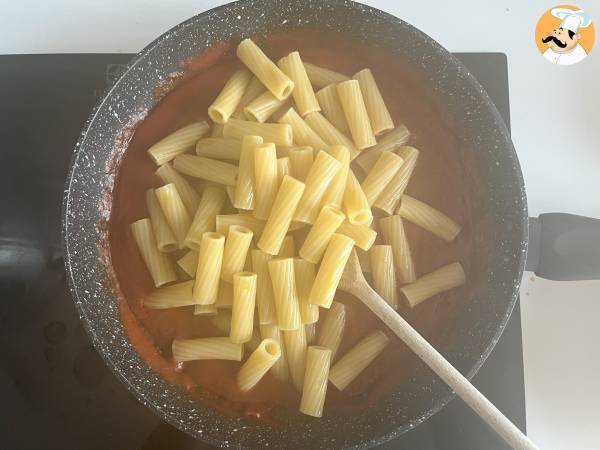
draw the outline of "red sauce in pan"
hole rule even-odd
[[[186,390],[193,397],[227,414],[243,415],[266,422],[272,421],[270,410],[274,405],[297,409],[300,396],[290,384],[282,384],[268,374],[252,391],[243,394],[236,386],[235,375],[242,363],[223,361],[201,361],[186,363],[183,370],[177,370],[171,356],[170,346],[173,339],[220,335],[207,319],[194,316],[191,308],[152,310],[142,307],[142,298],[154,287],[130,233],[130,223],[146,216],[145,189],[160,186],[155,165],[145,153],[151,145],[168,134],[193,121],[207,118],[207,107],[216,96],[233,70],[241,65],[235,57],[234,44],[219,44],[188,62],[182,76],[176,80],[162,99],[137,128],[118,170],[108,230],[110,255],[123,324],[132,344],[153,369],[170,382]],[[454,261],[461,261],[469,277],[471,251],[471,215],[466,175],[458,156],[458,142],[423,83],[406,65],[381,49],[368,48],[337,35],[303,31],[282,35],[259,36],[259,43],[268,55],[275,60],[294,50],[299,50],[304,60],[347,74],[352,74],[365,67],[371,67],[395,123],[404,123],[412,132],[411,144],[420,150],[420,158],[407,192],[445,212],[464,227],[455,242],[447,243],[405,221],[418,276]],[[390,334],[392,342],[381,356],[342,393],[330,384],[324,414],[349,414],[364,410],[395,389],[415,373],[420,364],[404,344]],[[468,286],[436,297],[412,309],[402,305],[399,312],[436,346],[465,304]],[[347,304],[347,326],[339,354],[343,353],[370,332],[384,326],[357,299],[339,292],[336,299]]]

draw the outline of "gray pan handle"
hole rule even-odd
[[[562,281],[579,280],[600,280],[600,219],[562,213],[548,213],[529,219],[529,246],[526,265],[526,269],[543,278]]]

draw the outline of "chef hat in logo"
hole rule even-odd
[[[551,10],[551,14],[561,20],[560,27],[564,29],[569,30],[575,33],[577,32],[579,28],[584,28],[590,25],[591,21],[590,16],[586,14],[583,10],[573,10],[566,8],[555,8]]]

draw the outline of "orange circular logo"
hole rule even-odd
[[[548,10],[542,15],[537,24],[535,34],[536,45],[544,58],[550,62],[559,65],[571,65],[579,62],[586,58],[593,48],[595,37],[595,29],[590,16],[583,10],[573,5],[559,5]]]

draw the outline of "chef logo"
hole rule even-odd
[[[536,29],[535,37],[538,48],[546,60],[559,65],[569,65],[577,63],[585,59],[592,49],[595,36],[595,29],[590,17],[586,12],[575,6],[561,5],[547,11],[539,20]]]

